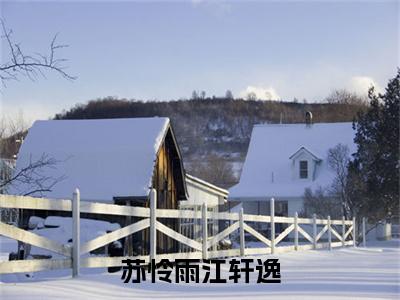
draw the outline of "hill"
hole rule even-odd
[[[143,101],[120,99],[109,97],[90,101],[85,104],[79,104],[69,110],[56,115],[54,119],[87,119],[110,118],[151,117],[157,116],[170,118],[185,162],[185,167],[193,174],[225,187],[231,185],[236,181],[245,157],[254,124],[267,123],[300,123],[304,122],[306,112],[311,110],[314,122],[352,122],[358,111],[365,106],[359,105],[328,103],[303,103],[217,98],[209,98],[192,100],[156,101]],[[217,163],[221,159],[226,164]]]

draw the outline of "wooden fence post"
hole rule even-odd
[[[342,220],[342,246],[345,247],[345,239],[346,229],[345,218],[343,215]]]
[[[328,249],[331,250],[332,250],[332,240],[331,225],[331,219],[329,215],[328,217],[328,221],[327,219],[328,227]]]
[[[202,208],[202,255],[203,259],[207,259],[208,255],[208,249],[207,245],[208,235],[208,231],[207,212],[207,204],[205,203],[203,203]]]
[[[151,189],[150,194],[150,260],[152,259],[156,259],[157,240],[156,219],[157,199],[156,189]]]
[[[72,254],[72,276],[75,277],[79,276],[80,262],[80,193],[79,189],[75,189],[74,194],[73,192],[72,209],[72,217],[73,221],[72,236],[73,245]]]
[[[298,214],[299,213],[295,212],[294,219],[294,247],[297,252],[298,248],[298,240],[299,236],[298,235]]]
[[[274,219],[275,211],[274,198],[271,198],[270,203],[270,216],[271,220],[270,224],[271,240],[271,254],[274,254],[275,250],[275,224]]]
[[[364,216],[362,219],[362,239],[363,247],[366,247],[366,219]]]
[[[357,245],[356,230],[356,219],[357,218],[353,217],[353,247],[356,247]]]
[[[316,219],[316,215],[314,212],[313,217],[313,248],[314,250],[317,249],[317,239],[316,241],[317,235],[317,226]]]
[[[243,256],[245,255],[245,241],[244,228],[243,211],[243,207],[241,207],[239,213],[239,222],[240,228],[239,226],[240,234],[240,255]]]

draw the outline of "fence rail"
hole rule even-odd
[[[9,208],[72,212],[73,225],[73,245],[63,245],[42,236],[21,229],[17,227],[0,222],[0,235],[42,248],[64,256],[64,259],[41,259],[8,261],[0,262],[0,274],[71,268],[73,276],[79,276],[79,268],[88,268],[122,266],[122,260],[129,257],[80,257],[84,254],[109,244],[120,239],[149,228],[150,232],[149,255],[130,257],[136,259],[141,259],[147,262],[151,259],[158,261],[165,258],[172,259],[176,258],[205,259],[223,257],[281,253],[292,251],[350,246],[356,246],[356,228],[355,217],[351,220],[342,220],[317,219],[315,215],[311,218],[299,218],[296,212],[295,217],[279,217],[274,215],[274,198],[270,202],[270,216],[244,214],[243,208],[238,213],[218,212],[208,212],[205,203],[200,211],[162,209],[156,209],[156,190],[150,190],[150,208],[136,207],[80,201],[80,195],[77,189],[73,194],[73,200],[49,199],[7,195],[0,195],[0,208]],[[80,213],[85,213],[141,217],[140,221],[95,238],[80,245]],[[157,218],[188,219],[200,219],[202,226],[202,237],[199,241],[192,239],[160,222]],[[182,244],[192,248],[194,252],[185,252],[161,254],[157,254],[157,230]],[[216,245],[235,231],[239,231],[239,249],[217,250]],[[229,226],[213,236],[209,236],[207,226],[209,218],[230,221]],[[248,224],[250,222],[268,223],[270,227],[270,235],[266,236]],[[260,241],[263,246],[258,248],[246,248],[246,233]],[[275,227],[277,223],[286,224],[287,228],[275,235]],[[282,245],[283,240],[292,233],[293,239],[293,245]],[[312,232],[307,232],[303,225],[311,226]],[[321,242],[322,237],[327,234],[327,241]],[[299,244],[300,237],[307,244]],[[342,232],[337,232],[340,227]],[[363,234],[364,240],[365,247],[365,234]]]

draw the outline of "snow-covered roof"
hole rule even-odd
[[[105,201],[112,201],[113,197],[137,197],[146,196],[151,183],[154,165],[159,148],[162,143],[170,124],[169,118],[132,118],[128,119],[67,120],[36,121],[30,130],[18,154],[17,171],[44,154],[48,157],[58,161],[54,167],[43,169],[43,175],[55,178],[66,177],[56,184],[51,192],[44,194],[50,198],[70,198],[75,188],[80,188],[82,200]],[[30,187],[22,185],[14,188],[18,193]]]
[[[335,176],[327,162],[328,150],[338,144],[347,145],[352,154],[356,149],[353,139],[355,134],[351,123],[318,123],[311,126],[303,124],[290,124],[256,125],[253,129],[252,135],[246,159],[241,174],[240,182],[229,190],[231,199],[251,200],[264,199],[270,197],[282,198],[287,197],[303,197],[305,188],[315,189],[320,186],[325,187],[331,184]],[[320,160],[316,162],[316,173],[313,179],[305,180],[293,177],[293,155],[302,148]]]
[[[316,161],[320,161],[323,160],[309,150],[305,147],[303,146],[299,149],[293,154],[288,158],[290,159],[294,159],[299,156],[303,153],[307,153],[309,155]]]
[[[226,198],[227,197],[229,193],[228,190],[222,188],[208,182],[192,175],[186,173],[185,179],[187,183],[188,182],[194,184],[200,187],[200,186],[204,189],[205,189],[212,193]]]

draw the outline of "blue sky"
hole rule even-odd
[[[69,48],[60,50],[59,57],[68,58],[68,72],[78,77],[74,82],[67,81],[56,74],[47,73],[46,79],[39,78],[35,83],[23,78],[20,82],[8,82],[1,95],[2,113],[13,115],[21,111],[30,122],[39,118],[47,118],[62,110],[98,97],[113,96],[128,98],[165,100],[190,97],[193,90],[205,90],[208,95],[224,95],[229,88],[237,97],[253,90],[261,98],[277,98],[289,101],[296,97],[301,100],[305,97],[309,102],[321,100],[334,89],[344,88],[364,94],[371,83],[380,88],[384,87],[388,79],[394,76],[399,62],[399,1],[346,2],[342,1],[297,2],[243,1],[210,2],[198,1],[125,2],[81,2],[77,1],[57,2],[1,2],[1,14],[8,27],[13,29],[15,40],[21,43],[26,52],[45,52],[54,34],[59,33],[59,42],[69,44]],[[2,52],[3,61],[7,56],[7,49],[3,43]]]

